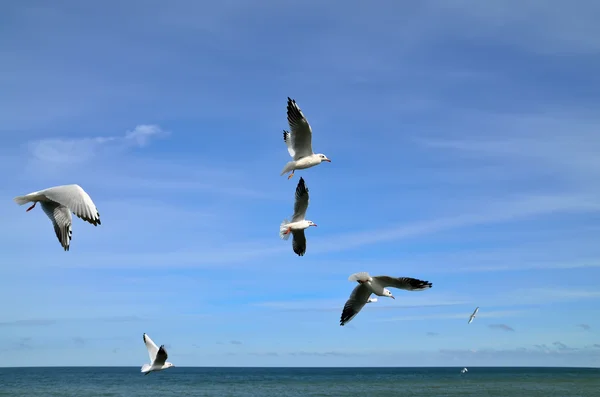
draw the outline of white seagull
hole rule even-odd
[[[147,375],[151,372],[156,371],[160,371],[168,368],[175,367],[172,363],[166,361],[168,356],[163,344],[159,347],[154,343],[146,333],[143,334],[143,339],[148,351],[151,363],[152,364],[144,364],[141,369],[141,372]]]
[[[293,178],[295,170],[309,168],[317,165],[324,161],[331,162],[324,154],[319,153],[317,154],[313,153],[312,144],[312,131],[308,122],[296,102],[288,97],[287,110],[287,117],[291,132],[284,130],[283,133],[284,142],[286,143],[288,151],[293,160],[287,163],[280,175],[291,172],[287,179]]]
[[[33,192],[23,196],[14,197],[14,201],[18,204],[23,205],[30,202],[34,202],[26,211],[31,211],[40,201],[42,209],[50,219],[52,221],[56,235],[61,245],[65,251],[69,251],[70,243],[72,235],[72,219],[71,212],[81,219],[95,226],[101,225],[100,216],[94,203],[88,194],[78,184],[72,184],[53,187],[39,191]]]
[[[372,277],[366,272],[360,272],[354,274],[349,277],[349,281],[356,281],[360,284],[355,287],[346,303],[345,303],[341,317],[340,324],[342,326],[351,321],[370,300],[370,295],[373,294],[380,296],[386,296],[395,299],[390,290],[384,287],[391,287],[411,291],[421,291],[432,287],[432,283],[417,279],[406,277],[401,277],[397,278],[386,276],[378,276]]]
[[[285,240],[289,239],[290,234],[294,235],[292,244],[293,250],[298,256],[303,256],[306,251],[306,239],[304,230],[312,226],[318,227],[314,222],[305,219],[306,213],[309,203],[309,193],[308,189],[305,185],[304,179],[301,177],[298,183],[295,194],[294,214],[290,223],[286,218],[280,225],[280,237]]]
[[[478,314],[479,307],[477,307],[471,315],[469,319],[468,324],[470,324],[476,316],[477,312]]]

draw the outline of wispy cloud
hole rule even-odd
[[[505,324],[492,324],[488,325],[488,327],[493,329],[497,329],[509,332],[514,332],[515,330],[511,327]]]
[[[512,221],[544,214],[567,212],[595,212],[600,211],[600,205],[594,197],[583,195],[557,194],[559,195],[535,195],[499,202],[470,213],[442,218],[389,228],[353,233],[326,239],[311,246],[311,252],[320,252],[318,253],[341,251],[379,243],[414,237],[463,227]]]
[[[0,327],[38,327],[55,325],[59,323],[82,322],[89,322],[87,321],[95,322],[118,323],[138,322],[145,321],[143,318],[135,316],[109,316],[105,317],[73,318],[50,318],[28,319],[0,322]]]
[[[132,131],[127,131],[124,135],[120,136],[89,137],[83,138],[58,138],[38,140],[29,143],[29,149],[31,154],[35,160],[52,164],[67,164],[82,163],[93,158],[103,151],[109,149],[120,151],[132,147],[141,147],[146,146],[151,139],[167,136],[169,133],[157,125],[138,125]]]
[[[591,326],[587,324],[579,324],[576,326],[582,329],[587,331],[591,330]]]
[[[393,317],[380,319],[375,321],[389,322],[404,321],[435,319],[465,319],[465,323],[468,320],[470,313],[465,312],[463,313],[439,313],[410,316]],[[499,310],[497,311],[489,311],[483,312],[476,317],[480,318],[500,318],[520,316],[525,314],[526,310]]]
[[[439,336],[439,333],[435,332],[427,332],[426,335],[431,337],[435,336]]]
[[[231,343],[229,344],[236,345],[242,345],[242,342],[237,340],[233,340],[229,342]]]

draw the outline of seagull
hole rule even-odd
[[[283,137],[289,153],[293,160],[287,163],[280,175],[291,172],[287,179],[293,178],[295,170],[309,168],[317,165],[324,161],[331,162],[324,154],[319,153],[317,154],[313,153],[312,144],[312,131],[308,122],[300,109],[294,100],[288,97],[287,108],[287,117],[291,132],[283,130]]]
[[[301,177],[298,183],[295,194],[294,214],[290,223],[286,218],[280,225],[280,237],[285,240],[289,239],[290,234],[294,235],[292,244],[293,250],[298,256],[303,256],[306,251],[306,239],[304,230],[311,226],[318,227],[314,222],[305,219],[306,212],[309,204],[309,191],[305,184],[304,179]]]
[[[166,361],[168,357],[166,350],[162,344],[159,349],[156,345],[146,333],[143,334],[143,339],[148,351],[151,363],[152,364],[144,364],[141,369],[141,372],[147,375],[151,372],[155,371],[159,371],[175,366],[171,363]]]
[[[408,277],[401,277],[397,278],[386,276],[378,276],[372,277],[366,272],[361,272],[353,274],[349,277],[349,281],[356,281],[360,284],[355,287],[346,303],[345,303],[341,317],[340,324],[342,326],[351,321],[370,300],[370,295],[373,294],[380,296],[386,296],[395,299],[390,290],[384,287],[392,287],[412,291],[420,291],[428,289],[432,287],[432,283],[425,281]]]
[[[469,319],[468,324],[470,324],[476,316],[477,312],[478,314],[479,307],[477,307],[471,315]]]
[[[469,371],[468,370],[467,368],[463,368],[461,371],[461,373],[465,373]]]
[[[101,225],[100,216],[94,203],[88,194],[77,184],[58,186],[30,193],[26,195],[15,197],[14,200],[17,204],[22,205],[30,202],[34,202],[25,212],[32,210],[40,201],[42,209],[52,222],[54,227],[55,233],[61,245],[65,251],[69,251],[70,243],[72,235],[72,219],[71,212],[81,219],[95,226]]]

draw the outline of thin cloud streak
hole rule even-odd
[[[511,327],[505,324],[491,324],[487,326],[489,327],[489,328],[502,330],[508,332],[512,332],[516,331]]]
[[[494,223],[515,221],[529,217],[562,212],[593,212],[600,211],[600,203],[587,196],[569,195],[558,195],[554,196],[532,196],[510,202],[503,201],[477,212],[427,221],[423,221],[384,230],[376,230],[348,234],[326,238],[312,242],[310,248],[311,254],[317,254],[344,251],[375,244],[411,238],[464,227]],[[146,266],[195,267],[247,263],[247,259],[261,259],[289,252],[289,247],[284,245],[274,246],[274,242],[265,240],[223,246],[223,248],[209,248],[199,251],[192,249],[166,253],[135,253],[124,255],[108,255],[98,252],[84,266],[93,266],[137,267],[142,263]],[[61,266],[72,266],[67,259]]]
[[[122,136],[114,136],[64,139],[62,138],[46,139],[30,142],[28,146],[31,154],[35,160],[44,163],[62,165],[82,163],[98,155],[101,150],[106,149],[112,149],[118,151],[134,146],[141,147],[146,146],[151,139],[168,136],[170,134],[157,125],[138,125],[132,130],[127,132]]]
[[[468,321],[470,313],[442,313],[411,316],[405,316],[377,319],[374,321],[385,322],[410,321],[415,321],[433,319],[443,319],[448,320],[461,319],[465,319],[465,323]],[[500,318],[520,316],[526,314],[527,310],[506,310],[502,311],[488,311],[477,315],[478,318]]]

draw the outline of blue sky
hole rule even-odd
[[[320,1],[200,2],[180,0],[171,2],[139,1],[5,3],[0,14],[0,134],[2,219],[0,285],[0,345],[4,366],[59,365],[141,365],[147,361],[142,332],[168,347],[171,363],[182,366],[438,366],[513,365],[600,366],[600,187],[600,114],[598,3],[590,1],[496,1],[346,2],[344,7]],[[63,252],[44,213],[37,208],[29,213],[11,201],[14,196],[52,186],[78,182],[94,199],[103,220],[97,229],[75,218],[70,252]],[[369,304],[349,325],[339,327],[340,311],[354,285],[346,279],[356,271],[421,278],[433,282],[433,288],[423,292],[396,291],[396,299]],[[290,182],[279,174],[289,157],[280,133],[286,127],[286,97],[294,97],[314,128],[313,147],[333,161],[298,173]],[[291,214],[295,187],[302,175],[312,195],[307,217],[320,226],[309,230],[307,255],[299,258],[277,234],[280,221]],[[479,305],[479,317],[467,327],[468,316]]]

